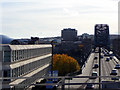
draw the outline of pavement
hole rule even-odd
[[[76,76],[90,76],[92,69],[94,56],[94,53],[91,53],[86,63],[85,62],[85,66],[82,71],[82,74]],[[88,81],[90,79],[86,78],[74,78],[71,80],[65,80],[65,83],[84,83]],[[68,90],[66,89],[71,90],[81,88],[83,88],[84,85],[65,85],[65,90]]]

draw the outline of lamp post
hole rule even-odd
[[[101,47],[99,47],[99,76],[102,76],[101,75]],[[99,90],[101,89],[101,83],[100,85],[101,81],[101,78],[99,77]]]
[[[52,55],[51,66],[51,72],[53,68],[53,41],[51,41],[52,49]]]

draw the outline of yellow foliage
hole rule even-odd
[[[65,74],[77,71],[79,71],[80,67],[78,63],[75,59],[71,57],[66,55],[67,54],[57,54],[53,55],[53,67],[52,65],[53,69],[54,70],[58,70],[59,75],[65,75]]]

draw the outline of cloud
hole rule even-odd
[[[71,27],[76,28],[79,30],[79,34],[85,32],[93,32],[93,28],[95,23],[109,23],[111,24],[113,29],[117,27],[117,2],[114,2],[110,0],[5,0],[3,1],[2,2],[2,12],[0,12],[0,15],[2,15],[2,21],[3,29],[3,33],[7,34],[8,36],[15,37],[27,37],[34,36],[36,35],[41,37],[56,36],[60,36],[60,30],[64,28]],[[112,30],[113,32],[115,31],[113,30]],[[106,4],[107,2],[107,6]],[[19,34],[18,32],[19,30]]]

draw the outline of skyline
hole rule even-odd
[[[63,30],[63,28],[76,28],[74,29],[78,30],[78,35],[82,34],[83,33],[94,34],[94,28],[95,24],[108,24],[110,28],[110,34],[117,34],[118,32],[118,1],[120,0],[90,0],[92,1],[86,0],[82,1],[78,0],[60,0],[62,1],[56,0],[51,0],[51,2],[47,0],[40,0],[42,1],[36,0],[14,0],[8,1],[10,0],[5,0],[1,2],[2,6],[2,10],[0,13],[2,22],[0,26],[2,29],[1,33],[4,35],[6,35],[12,38],[28,38],[32,36],[43,38],[41,37],[50,37],[61,36],[61,30]],[[107,6],[106,4],[107,2]]]

